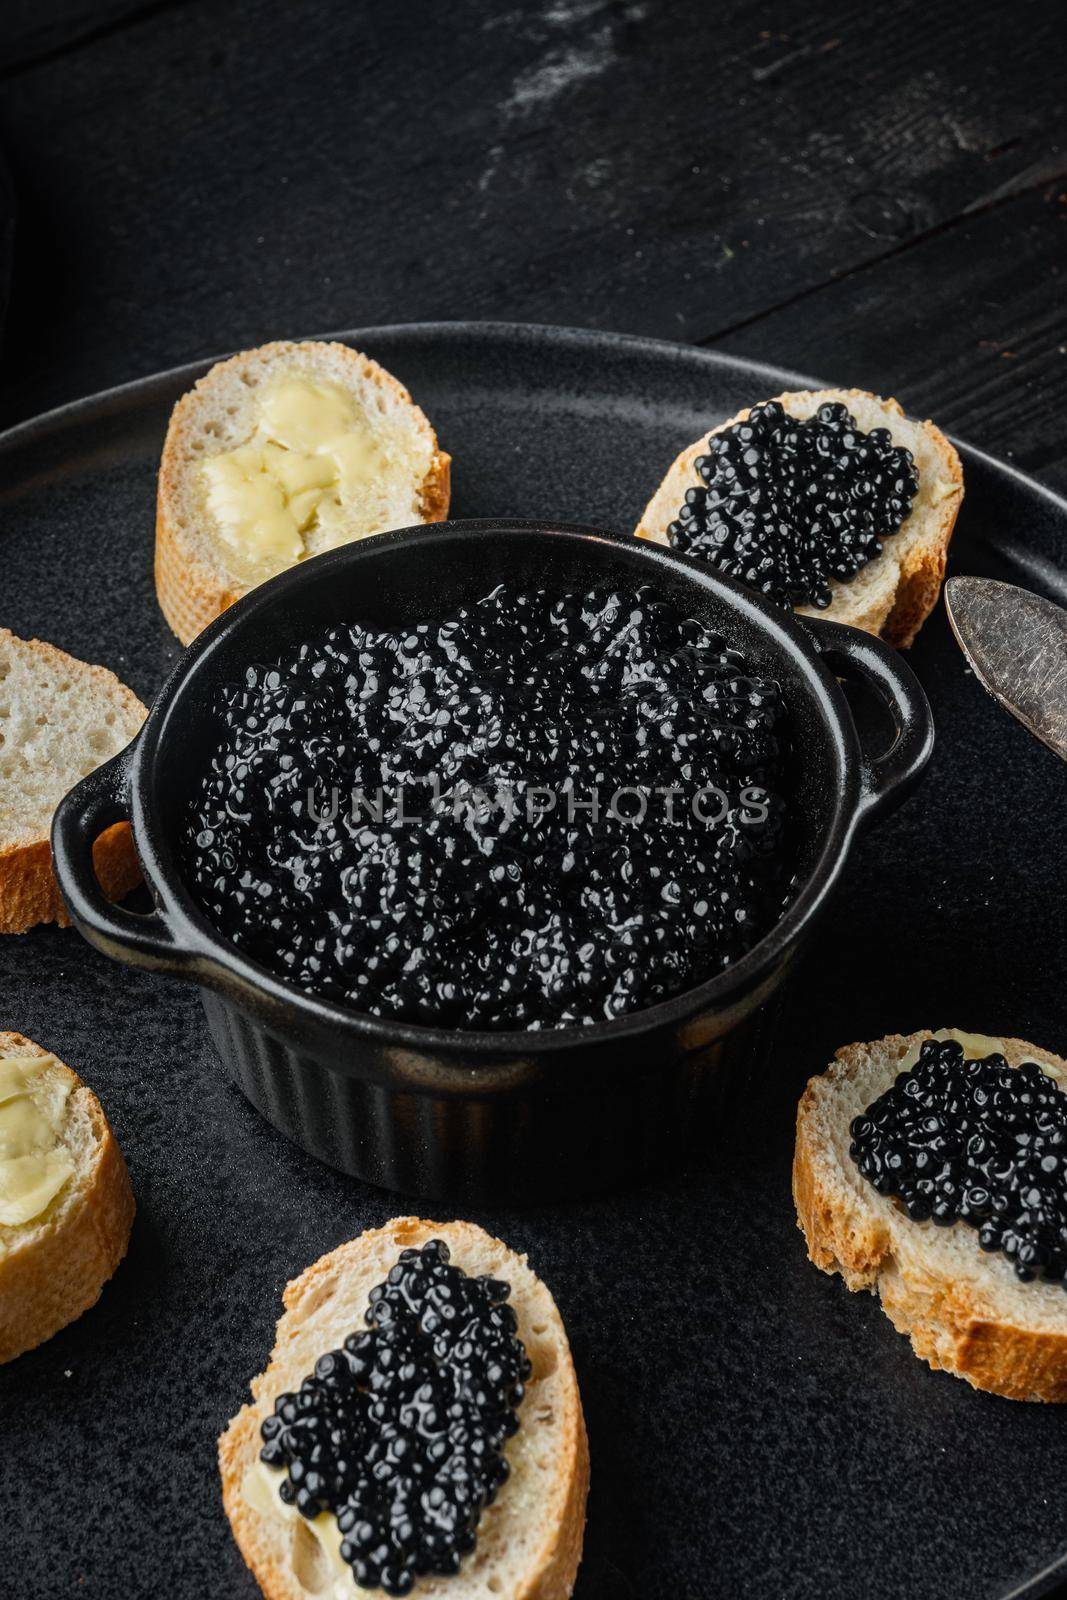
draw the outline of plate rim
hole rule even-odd
[[[642,352],[653,358],[699,363],[740,373],[766,376],[775,391],[783,384],[800,389],[826,388],[834,385],[791,368],[692,343],[606,329],[559,324],[489,319],[430,319],[418,321],[376,324],[297,336],[290,342],[335,341],[352,344],[382,336],[401,341],[422,339],[457,340],[472,336],[505,344],[519,340],[590,348],[605,347]],[[173,381],[195,382],[198,376],[239,351],[234,349],[157,370],[61,403],[0,430],[0,453],[4,454],[81,418],[129,400]],[[967,458],[1010,479],[1022,491],[1034,494],[1067,518],[1067,492],[1061,493],[997,454],[949,432],[946,436]]]

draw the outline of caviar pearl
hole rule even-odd
[[[715,974],[744,954],[778,916],[791,888],[785,781],[787,714],[779,688],[719,637],[642,590],[559,595],[502,588],[451,616],[394,633],[354,624],[324,630],[227,690],[217,716],[217,743],[196,786],[182,834],[183,875],[210,921],[250,956],[296,984],[375,1015],[452,1027],[536,1029],[612,1018],[655,1002]]]
[[[692,487],[667,532],[672,547],[711,564],[780,604],[828,608],[832,599],[830,581],[847,582],[881,552],[881,541],[897,532],[910,511],[919,481],[910,451],[893,445],[889,431],[881,427],[865,434],[843,404],[827,403],[802,422],[788,414],[777,400],[754,406],[746,420],[708,438],[708,452],[694,462],[703,487]]]
[[[447,1245],[437,1239],[418,1249],[404,1249],[385,1281],[370,1292],[365,1330],[354,1332],[340,1349],[323,1354],[296,1393],[282,1393],[262,1425],[261,1459],[269,1466],[286,1469],[279,1496],[310,1519],[327,1510],[335,1514],[342,1537],[340,1552],[358,1585],[406,1596],[421,1575],[453,1575],[474,1546],[482,1509],[491,1504],[509,1474],[503,1446],[519,1427],[518,1411],[531,1370],[508,1299],[510,1285],[487,1277],[471,1278],[450,1262]]]
[[[980,1060],[967,1060],[958,1041],[925,1041],[916,1067],[904,1073],[852,1123],[850,1155],[862,1174],[882,1194],[895,1196],[913,1221],[948,1226],[959,1220],[978,1230],[981,1249],[1005,1252],[1023,1282],[1039,1278],[1067,1283],[1067,1095],[1033,1062],[1012,1068],[999,1053]]]

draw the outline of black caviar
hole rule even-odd
[[[322,1355],[297,1392],[281,1394],[262,1426],[262,1461],[287,1473],[279,1488],[280,1497],[310,1519],[327,1510],[335,1514],[342,1537],[341,1554],[360,1586],[405,1596],[420,1575],[453,1575],[475,1544],[479,1518],[509,1475],[503,1445],[519,1428],[518,1410],[531,1369],[508,1299],[510,1284],[486,1277],[472,1278],[450,1263],[446,1243],[435,1239],[419,1249],[404,1249],[384,1282],[371,1291],[365,1329],[349,1336],[341,1349]]]
[[[981,1060],[966,1060],[959,1042],[928,1040],[923,1044],[918,1062],[852,1122],[850,1157],[879,1193],[898,1197],[911,1220],[948,1226],[960,1220],[979,1230],[979,1244],[984,1251],[1002,1250],[1011,1260],[1019,1279],[1067,1281],[1067,1095],[1033,1062],[1012,1067],[996,1052]]]
[[[893,444],[889,430],[879,427],[866,434],[843,404],[827,402],[803,422],[789,415],[778,401],[754,406],[746,420],[708,438],[708,452],[694,462],[704,487],[690,487],[677,517],[667,528],[669,543],[682,552],[707,561],[761,593],[787,606],[807,604],[823,610],[831,604],[830,580],[849,581],[881,552],[881,540],[896,533],[909,513],[919,483],[911,452]]]
[[[745,953],[780,913],[790,885],[783,796],[786,712],[779,689],[718,636],[643,590],[556,595],[502,588],[453,615],[394,633],[356,623],[326,630],[224,692],[219,740],[188,809],[182,847],[186,879],[211,922],[254,958],[297,984],[375,1014],[446,1026],[541,1028],[615,1017],[708,978]]]

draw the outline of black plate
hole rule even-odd
[[[1067,905],[1062,889],[1064,767],[980,691],[937,612],[910,655],[933,701],[940,743],[920,792],[857,848],[847,882],[790,995],[769,1067],[753,1084],[742,1132],[709,1134],[706,1156],[659,1181],[591,1203],[475,1217],[529,1256],[558,1299],[574,1348],[592,1444],[592,1493],[580,1600],[710,1596],[979,1600],[1046,1593],[1067,1571],[1067,1431],[1061,1411],[989,1398],[917,1361],[869,1296],[854,1296],[807,1264],[789,1193],[793,1113],[803,1083],[841,1043],[931,1024],[1018,1035],[1067,1051],[1062,995]],[[108,963],[67,931],[0,940],[1,1024],[32,1036],[77,1067],[100,1093],[128,1157],[140,1209],[128,1259],[91,1314],[0,1373],[0,1589],[6,1597],[254,1595],[219,1506],[213,1441],[268,1355],[283,1282],[326,1249],[395,1213],[397,1202],[314,1163],[266,1126],[221,1076],[192,990]],[[351,334],[409,384],[455,458],[454,514],[558,517],[629,528],[677,449],[740,405],[806,380],[685,348],[602,335],[529,328],[444,325]],[[0,437],[0,623],[112,666],[147,698],[178,653],[155,607],[151,570],[154,475],[169,408],[202,367],[155,377],[62,410]],[[1067,504],[991,458],[966,450],[967,495],[951,566],[1006,577],[1067,599]]]

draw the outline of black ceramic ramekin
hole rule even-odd
[[[53,832],[54,868],[74,921],[88,940],[118,960],[165,972],[199,984],[211,1032],[224,1064],[249,1099],[276,1127],[324,1161],[386,1188],[445,1199],[522,1200],[596,1188],[636,1175],[677,1147],[682,1132],[719,1100],[737,1062],[750,1054],[770,1001],[835,887],[857,827],[889,809],[918,777],[932,749],[933,729],[925,694],[895,651],[863,633],[825,622],[802,624],[710,570],[651,543],[574,526],[492,522],[453,522],[381,535],[310,561],[258,588],[211,625],[184,655],[131,746],[79,783],[57,810]],[[792,718],[801,887],[785,915],[749,954],[715,978],[673,999],[609,1022],[543,1032],[483,1033],[449,1031],[369,1017],[299,991],[243,955],[209,926],[182,883],[174,839],[212,724],[217,688],[324,624],[358,618],[393,627],[479,598],[502,579],[549,589],[650,585],[681,610],[719,629],[760,669],[781,681]],[[155,908],[145,916],[109,904],[92,873],[92,844],[104,827],[128,817]],[[896,734],[888,750],[874,756],[861,742],[837,675],[865,679],[892,713]]]

